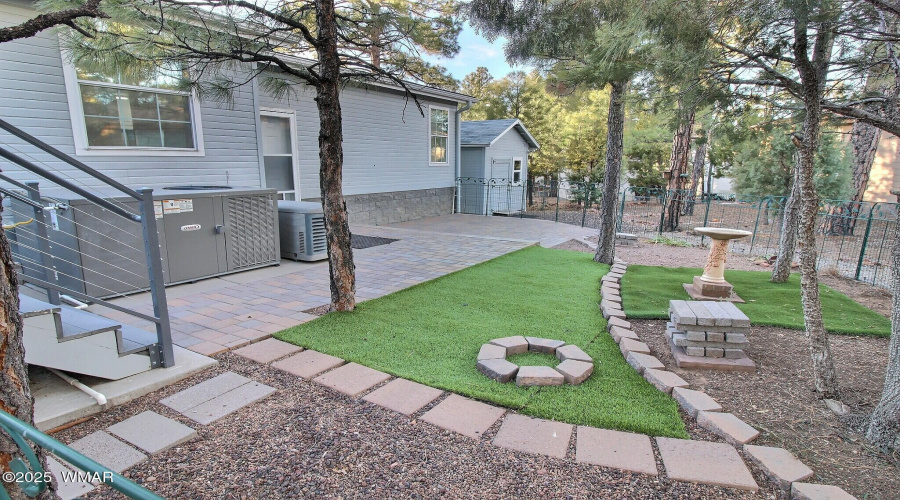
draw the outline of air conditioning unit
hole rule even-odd
[[[327,259],[326,231],[324,214],[321,203],[312,202],[278,201],[278,212],[281,256],[284,258],[301,261],[315,261]]]

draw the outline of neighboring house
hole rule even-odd
[[[235,90],[231,103],[200,101],[197,96],[175,90],[163,80],[152,82],[127,82],[115,75],[92,74],[73,67],[62,54],[56,34],[45,32],[31,38],[5,43],[0,51],[0,118],[129,186],[159,188],[174,185],[224,185],[238,187],[278,189],[280,199],[316,201],[320,199],[318,131],[319,125],[314,89],[301,84],[293,97],[284,101],[267,94],[256,81]],[[341,96],[344,130],[343,190],[352,223],[383,224],[453,212],[455,178],[459,176],[458,104],[475,101],[469,96],[422,86],[410,85],[424,109],[424,117],[398,86],[377,84],[346,85]],[[22,0],[0,0],[0,26],[15,25],[37,15],[30,2]],[[35,160],[62,170],[65,176],[90,186],[95,181],[45,155],[34,155]]]
[[[523,210],[528,167],[528,154],[539,149],[539,144],[518,119],[466,121],[461,123],[461,149],[459,193],[458,205],[462,213],[508,215]]]
[[[873,202],[897,202],[897,197],[889,192],[900,189],[900,139],[892,134],[882,132],[870,173],[866,191],[863,200]]]

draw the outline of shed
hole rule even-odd
[[[539,150],[539,145],[519,119],[468,121],[461,122],[460,142],[461,146],[457,205],[462,213],[485,215],[511,215],[524,210],[529,153]]]

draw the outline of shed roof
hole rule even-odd
[[[490,146],[495,142],[509,130],[515,129],[528,145],[530,150],[536,150],[540,148],[539,144],[518,119],[504,119],[500,120],[465,121],[461,122],[461,136],[460,138],[462,146]]]

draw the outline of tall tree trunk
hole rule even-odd
[[[799,227],[799,215],[800,183],[798,179],[799,173],[799,157],[795,153],[795,163],[792,187],[784,207],[782,225],[776,261],[772,271],[771,281],[775,283],[784,283],[789,279],[796,246],[797,234]]]
[[[617,217],[619,182],[623,153],[623,145],[625,110],[625,97],[628,81],[615,81],[610,84],[611,88],[610,101],[608,112],[608,131],[606,153],[606,162],[603,185],[603,193],[600,204],[601,213],[600,222],[600,231],[597,250],[594,257],[594,261],[612,265],[615,255],[615,240]]]
[[[872,414],[866,434],[867,439],[885,452],[890,453],[900,450],[900,213],[895,224],[894,235],[894,244],[892,254],[892,282],[891,286],[892,298],[891,321],[892,328],[889,349],[889,357],[881,399]],[[892,191],[892,194],[900,196],[900,191]]]
[[[798,150],[798,181],[800,185],[800,222],[798,234],[798,243],[800,255],[801,293],[806,335],[808,340],[813,369],[815,389],[822,399],[840,399],[837,377],[826,331],[823,322],[816,266],[816,221],[819,205],[819,200],[814,181],[815,158],[820,143],[821,105],[833,43],[834,24],[824,19],[816,21],[812,59],[808,58],[809,42],[810,4],[803,0],[794,0],[794,36],[793,51],[802,85],[802,96],[805,112],[801,137],[794,136],[794,142]]]
[[[662,231],[674,231],[678,229],[680,216],[684,199],[684,179],[681,174],[687,174],[687,168],[695,116],[695,111],[691,110],[680,123],[674,135],[672,152],[670,158],[670,170],[671,176],[668,183],[669,195]]]
[[[881,130],[867,123],[857,121],[852,125],[850,142],[853,152],[853,193],[850,201],[861,203],[864,197],[873,163],[881,135]]]
[[[355,307],[355,274],[347,210],[342,190],[342,168],[343,162],[342,139],[342,115],[340,103],[340,64],[337,48],[337,31],[334,0],[316,0],[315,5],[317,29],[317,51],[320,67],[316,98],[320,124],[319,140],[320,152],[320,183],[325,221],[330,273],[331,309],[339,311],[352,311]]]
[[[696,149],[693,161],[693,169],[689,194],[688,195],[688,201],[685,206],[684,215],[692,216],[694,213],[694,209],[698,188],[701,190],[701,196],[702,198],[703,178],[703,169],[706,157],[708,142],[710,140],[711,134],[707,131],[706,139],[699,144]]]
[[[27,369],[24,359],[23,329],[22,318],[19,312],[18,281],[12,261],[12,256],[5,232],[0,227],[0,307],[0,409],[29,424],[33,424],[34,401],[29,384]],[[4,432],[0,430],[0,471],[10,471],[9,463],[15,457],[27,462],[26,458],[20,453],[17,446]],[[28,498],[15,483],[2,481],[2,485],[14,500],[23,500]],[[37,498],[45,499],[58,498],[55,492],[55,485],[48,483],[48,489],[41,493]],[[44,451],[40,448],[34,449],[44,469],[48,470]]]

